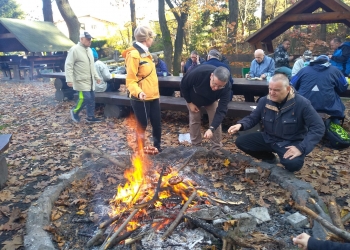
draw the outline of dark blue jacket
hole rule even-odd
[[[224,88],[219,90],[213,91],[210,86],[210,76],[217,67],[210,65],[201,65],[192,69],[182,78],[180,88],[183,96],[187,103],[193,103],[199,108],[203,106],[207,106],[212,104],[216,101],[219,100],[218,104],[211,126],[218,128],[226,114],[228,109],[227,107],[230,100],[231,86],[227,83]]]
[[[349,76],[350,72],[350,42],[345,42],[335,50],[330,61],[332,65],[338,68],[345,76]]]
[[[207,64],[212,65],[216,67],[217,67],[221,66],[226,68],[230,71],[229,72],[231,71],[229,66],[225,63],[224,63],[219,60],[215,58],[212,58],[207,61],[203,63],[203,65]],[[232,86],[234,81],[231,74],[230,75],[229,81],[231,85]]]
[[[300,95],[295,93],[295,90],[292,88],[286,101],[281,110],[278,110],[276,103],[270,100],[268,96],[260,98],[256,109],[248,116],[237,122],[238,123],[243,125],[243,129],[247,130],[253,127],[261,121],[262,121],[264,129],[262,133],[264,139],[266,143],[276,143],[279,147],[283,147],[292,142],[299,142],[299,144],[295,146],[305,155],[309,154],[324,135],[325,129],[324,123],[309,101]]]
[[[341,243],[329,241],[326,241],[318,240],[312,237],[310,237],[308,241],[308,250],[349,250],[350,248],[350,243]]]
[[[329,63],[322,64],[314,63],[317,61],[309,63],[310,65],[301,69],[291,80],[291,84],[294,86],[298,93],[308,99],[317,112],[325,113],[331,116],[342,117],[344,116],[345,107],[338,94],[347,90],[348,84],[340,70],[333,66],[329,65]]]
[[[192,59],[190,58],[188,58],[186,62],[184,68],[184,72],[182,73],[187,73],[188,69],[191,67],[192,63]],[[200,57],[199,59],[200,63],[201,64],[205,62],[205,61],[204,59]],[[195,67],[199,65],[197,63]]]
[[[158,64],[156,66],[156,70],[157,76],[163,76],[163,72],[166,72],[168,77],[168,75],[170,75],[168,71],[166,63],[162,60],[158,58]]]

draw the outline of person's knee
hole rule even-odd
[[[286,169],[287,170],[291,172],[299,171],[303,166],[304,162],[304,159],[300,157],[298,157],[291,160],[289,159],[280,159],[280,162]]]

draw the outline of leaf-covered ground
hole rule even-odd
[[[30,205],[35,203],[45,187],[57,183],[57,176],[74,168],[82,166],[82,162],[79,157],[84,147],[96,148],[111,155],[115,155],[119,152],[128,150],[127,137],[128,132],[126,119],[106,119],[100,124],[88,124],[83,121],[77,125],[70,120],[69,109],[75,105],[73,101],[64,102],[60,103],[54,100],[54,88],[53,83],[44,83],[40,81],[28,83],[17,83],[1,81],[0,86],[0,134],[13,134],[12,142],[9,149],[6,153],[9,171],[9,179],[5,188],[0,191],[0,245],[2,249],[21,249],[25,230],[26,212]],[[329,195],[335,196],[343,214],[350,210],[350,177],[349,173],[350,149],[340,151],[327,148],[324,142],[320,142],[314,150],[307,158],[303,169],[295,176],[311,183],[324,198],[326,202]],[[178,146],[178,134],[188,132],[188,119],[186,113],[162,111],[162,129],[163,147]],[[224,132],[223,137],[224,148],[232,152],[239,152],[234,143],[234,137],[227,135],[227,128],[236,120],[227,118],[223,125]],[[347,108],[347,117],[345,123],[345,128],[350,131],[349,119],[350,115],[350,101],[345,101]],[[85,111],[81,116],[85,119]],[[205,124],[202,131],[209,125]]]

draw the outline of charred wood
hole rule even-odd
[[[334,197],[331,197],[329,201],[328,208],[330,216],[334,225],[339,228],[343,230],[345,229],[343,224],[341,220],[339,209],[339,208],[336,202]]]

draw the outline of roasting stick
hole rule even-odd
[[[191,156],[187,159],[184,163],[177,171],[178,174],[185,166],[187,166],[187,165],[190,161],[194,155],[196,153],[197,149],[195,149]]]
[[[162,237],[163,240],[165,240],[172,232],[175,229],[179,222],[182,218],[186,210],[190,204],[197,195],[197,190],[194,190],[193,192],[180,211],[178,215],[171,225],[169,227]]]
[[[126,226],[139,210],[140,209],[134,209],[130,215],[129,216],[118,229],[103,245],[99,248],[99,250],[103,250],[108,249],[108,248],[110,244],[119,234]]]

